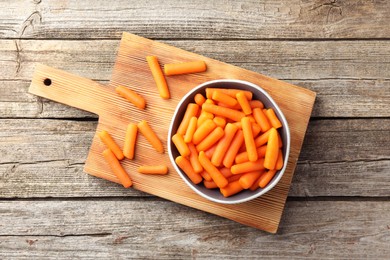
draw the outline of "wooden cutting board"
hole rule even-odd
[[[224,217],[246,225],[270,232],[276,233],[285,204],[291,182],[315,99],[315,93],[306,89],[253,72],[177,48],[124,32],[120,45],[111,80],[108,85],[102,85],[91,80],[43,65],[37,65],[29,90],[33,94],[97,114],[99,118],[97,132],[107,130],[121,147],[123,147],[126,126],[130,122],[137,123],[142,120],[147,120],[163,142],[165,146],[165,154],[159,154],[150,145],[142,135],[138,135],[135,160],[123,159],[122,164],[133,180],[133,188],[179,203]],[[257,84],[265,89],[273,97],[285,115],[289,124],[291,133],[291,151],[286,172],[276,187],[262,197],[245,203],[233,205],[225,205],[211,202],[194,193],[184,182],[175,171],[169,160],[166,148],[168,129],[176,106],[181,98],[192,88],[203,82],[215,79],[241,79]],[[148,54],[158,56],[160,64],[183,62],[197,60],[204,60],[208,67],[207,72],[194,74],[166,77],[171,93],[171,99],[165,100],[160,98],[145,58]],[[119,181],[113,174],[101,154],[105,147],[95,133],[84,169],[86,173],[115,182]],[[115,93],[114,88],[119,85],[127,86],[142,95],[147,100],[147,108],[143,110],[138,109]],[[169,166],[170,173],[165,176],[157,176],[143,175],[136,172],[136,168],[142,164],[149,165],[163,164]],[[118,189],[123,188],[118,185]]]

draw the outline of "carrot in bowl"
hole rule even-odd
[[[202,61],[192,61],[194,62],[189,62],[170,64],[165,64],[164,67],[164,71],[165,75],[170,76],[175,75],[186,74],[203,72],[207,70],[206,62]]]
[[[180,156],[177,156],[175,160],[176,163],[184,172],[190,179],[194,184],[197,184],[201,182],[202,180],[202,178],[200,174],[194,171],[193,167],[191,165],[190,161],[184,157]]]

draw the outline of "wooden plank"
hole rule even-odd
[[[118,185],[88,175],[83,172],[84,162],[98,122],[93,122],[58,120],[4,120],[0,121],[0,174],[0,198],[78,197],[133,196],[148,196],[144,193],[138,192],[132,189],[125,190]],[[303,197],[330,196],[352,196],[385,197],[390,196],[390,192],[388,188],[390,167],[389,148],[379,143],[389,143],[390,119],[360,119],[358,120],[317,120],[310,123],[309,128],[289,194],[290,196]],[[344,146],[341,150],[339,146],[341,142]]]
[[[195,39],[199,38],[220,39],[238,38],[243,39],[278,38],[388,38],[390,31],[388,26],[390,19],[388,12],[390,8],[388,1],[378,0],[368,1],[344,1],[340,2],[324,0],[306,1],[297,0],[289,1],[284,0],[272,1],[248,1],[233,2],[220,0],[214,1],[200,0],[195,2],[187,0],[178,2],[173,0],[148,2],[119,0],[109,4],[105,1],[58,1],[54,0],[44,1],[19,0],[7,2],[0,11],[0,38],[120,38],[122,31],[127,31],[151,38],[186,38]]]
[[[260,256],[269,258],[288,259],[295,258],[335,259],[350,258],[387,259],[390,252],[388,244],[390,237],[389,227],[390,211],[390,202],[386,201],[288,201],[279,233],[272,235],[199,211],[166,201],[100,200],[68,201],[0,201],[1,223],[12,223],[12,225],[3,224],[0,232],[0,257],[39,258],[50,257],[58,259],[81,258],[106,259],[127,257],[142,258],[176,259],[203,258],[211,259],[232,258],[256,259]]]
[[[307,41],[302,42],[245,41],[166,41],[167,43],[245,68],[287,81],[312,90],[318,94],[312,116],[317,117],[390,117],[388,106],[390,102],[390,64],[386,61],[390,60],[390,47],[387,41],[358,41],[354,42],[344,41],[327,42]],[[60,118],[79,117],[97,117],[89,113],[83,112],[63,106],[45,99],[39,99],[40,103],[35,102],[37,98],[26,93],[36,63],[42,63],[58,67],[69,72],[106,83],[111,77],[114,60],[119,41],[59,41],[55,40],[31,41],[21,41],[17,44],[20,51],[16,53],[16,46],[14,41],[2,40],[0,46],[0,63],[3,69],[0,79],[0,117],[56,117]]]

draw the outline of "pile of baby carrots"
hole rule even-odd
[[[125,158],[133,160],[135,156],[135,150],[138,131],[142,134],[156,151],[160,153],[164,153],[163,144],[146,120],[143,120],[137,124],[129,123],[126,130],[125,140],[123,149],[121,149],[110,134],[104,130],[99,132],[98,136],[107,148],[101,153],[116,176],[124,187],[127,188],[132,186],[132,180],[119,162]],[[168,86],[166,82],[164,74],[169,76],[182,74],[202,72],[206,70],[206,65],[204,61],[198,61],[175,64],[165,64],[164,69],[164,73],[161,69],[157,57],[153,56],[147,56],[146,60],[150,69],[161,98],[166,99],[170,99],[170,94]],[[144,98],[133,90],[123,86],[118,86],[115,90],[118,94],[130,102],[138,108],[144,110],[146,106],[146,102]],[[155,174],[164,175],[168,173],[168,167],[164,165],[142,165],[138,167],[137,172],[144,174]]]
[[[259,188],[265,188],[273,178],[277,171],[283,167],[282,141],[278,129],[283,126],[272,108],[266,109],[261,101],[252,99],[252,92],[238,89],[207,88],[205,96],[199,93],[195,95],[193,103],[189,103],[177,131],[172,137],[172,141],[175,145],[180,155],[175,158],[176,163],[194,184],[198,184],[202,182],[205,187],[211,189],[218,188],[224,197],[228,197],[247,189],[254,191]]]

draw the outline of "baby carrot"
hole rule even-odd
[[[191,118],[187,128],[184,138],[184,140],[186,143],[190,143],[192,140],[194,132],[195,133],[197,126],[197,117],[194,116],[192,117]]]
[[[187,106],[185,113],[181,122],[176,132],[182,135],[184,135],[185,134],[188,127],[190,121],[192,117],[197,116],[199,110],[199,106],[198,105],[193,103],[189,103]]]
[[[213,180],[217,185],[220,189],[221,188],[225,187],[228,183],[227,179],[222,175],[220,171],[216,168],[206,156],[204,152],[202,150],[199,154],[199,160],[204,169],[208,172]]]
[[[163,145],[158,137],[149,125],[146,120],[143,120],[137,124],[139,130],[145,137],[156,150],[160,153],[164,153],[164,150]]]
[[[242,110],[246,116],[247,115],[252,114],[252,109],[248,100],[246,97],[244,92],[241,91],[236,94],[236,96],[237,100],[242,109]]]
[[[267,131],[259,136],[255,139],[255,143],[256,147],[259,147],[267,143],[268,141],[270,130]]]
[[[271,180],[274,176],[276,172],[276,170],[270,170],[266,172],[261,175],[259,181],[259,186],[262,188],[266,187],[267,185]]]
[[[253,115],[258,125],[261,127],[263,132],[264,132],[268,131],[271,127],[271,125],[267,117],[262,110],[263,109],[258,108],[254,108],[253,111]]]
[[[203,61],[194,61],[192,62],[179,63],[171,64],[166,64],[164,65],[164,69],[165,75],[169,76],[176,75],[194,73],[202,72],[206,71],[207,67],[205,62]]]
[[[206,99],[202,94],[198,93],[194,96],[194,99],[195,103],[199,105],[200,106],[204,105],[203,104],[206,100]]]
[[[229,123],[228,123],[225,128],[223,137],[220,139],[215,150],[213,155],[212,156],[211,161],[214,165],[218,167],[221,165],[225,155],[230,146],[236,132],[237,132],[238,128],[238,127],[233,124]]]
[[[206,103],[202,105],[202,109],[213,114],[217,116],[222,116],[226,118],[232,119],[234,121],[240,121],[245,115],[244,113],[233,109],[228,108]]]
[[[277,130],[275,128],[271,128],[269,135],[267,147],[265,155],[264,163],[264,167],[270,170],[271,170],[275,169],[276,162],[278,158],[279,147],[278,144]]]
[[[254,181],[252,185],[249,189],[249,190],[254,191],[258,189],[259,187],[259,181],[262,175],[263,173],[264,175],[264,172],[260,172],[260,176]]]
[[[138,130],[138,129],[137,125],[133,123],[129,123],[127,127],[124,145],[123,152],[124,156],[129,159],[133,159],[134,157],[135,151],[135,147]]]
[[[283,165],[283,156],[282,151],[283,150],[279,149],[277,163],[276,161],[275,169],[278,170],[282,169]]]
[[[254,139],[256,136],[257,138],[257,136],[261,131],[261,127],[256,123],[251,123],[252,127],[252,131]]]
[[[185,142],[182,135],[178,134],[176,134],[172,136],[172,141],[175,145],[181,156],[186,157],[190,155],[190,149],[188,147],[187,143],[185,143]]]
[[[223,160],[223,165],[228,168],[230,168],[233,164],[236,156],[241,146],[244,142],[244,136],[242,130],[238,130],[235,135],[231,143],[229,148],[226,153]]]
[[[239,180],[245,173],[240,173],[242,174],[236,174],[229,177],[227,179],[229,183],[232,182]]]
[[[195,172],[199,173],[203,171],[203,168],[200,163],[198,159],[198,153],[193,143],[188,143],[188,147],[190,151],[190,158],[189,156],[190,162]]]
[[[256,153],[256,148],[253,136],[252,127],[252,126],[248,117],[244,117],[241,121],[245,144],[248,155],[249,161],[255,162],[258,158],[257,151]]]
[[[225,178],[228,178],[232,176],[233,174],[231,172],[230,168],[222,167],[224,168],[220,168],[219,170]]]
[[[244,151],[244,152],[237,154],[235,158],[235,163],[237,164],[249,161],[248,154],[248,152]],[[258,158],[264,158],[266,150],[266,145],[264,145],[256,149],[257,155],[258,153]]]
[[[243,91],[248,100],[252,100],[252,96],[253,96],[252,92],[244,90],[238,89],[233,89],[215,88],[206,88],[206,96],[207,98],[211,98],[213,94],[214,91],[220,91],[234,98],[235,98],[237,93]]]
[[[242,175],[239,180],[240,185],[245,189],[249,189],[253,184],[260,176],[262,172],[260,171],[255,171],[253,172],[249,172]]]
[[[215,144],[222,138],[223,138],[225,134],[224,130],[220,127],[217,127],[197,145],[196,144],[196,148],[198,152],[203,151],[205,151],[210,148]],[[215,153],[216,149],[214,152]],[[218,148],[218,145],[217,146]]]
[[[280,128],[281,126],[282,128],[282,125],[280,121],[277,117],[273,109],[272,108],[268,108],[270,109],[267,109],[265,113],[268,119],[272,126],[273,127],[276,129]]]
[[[160,165],[148,166],[144,165],[139,167],[138,167],[137,171],[140,173],[147,174],[164,175],[168,173],[168,167],[164,165]]]
[[[224,197],[228,197],[233,195],[243,190],[242,186],[240,185],[238,179],[237,181],[231,182],[225,187],[224,188],[220,188],[220,192],[222,193]]]
[[[121,96],[126,99],[130,102],[136,106],[141,109],[144,109],[146,105],[146,102],[144,98],[132,90],[129,89],[123,86],[119,86],[115,88],[115,91]]]
[[[264,159],[262,158],[254,162],[252,162],[250,161],[238,164],[236,164],[231,167],[231,171],[233,174],[237,174],[249,172],[254,171],[260,171],[264,169]]]
[[[204,180],[208,181],[212,181],[212,179],[208,172],[204,170],[201,172],[200,173],[200,174]]]
[[[113,152],[118,160],[122,160],[124,157],[124,155],[122,151],[112,138],[110,134],[107,131],[103,130],[98,135],[103,143]]]
[[[241,110],[241,106],[237,103],[236,105],[232,106],[230,106],[223,102],[217,102],[218,107],[219,106],[228,108],[236,110]]]
[[[192,142],[196,145],[200,143],[203,139],[217,127],[215,123],[211,119],[207,119],[203,124],[198,127],[193,136]]]
[[[147,61],[153,77],[158,89],[160,96],[164,99],[168,99],[170,98],[170,94],[168,86],[165,78],[159,64],[157,57],[153,56],[147,56],[146,59]]]
[[[211,180],[211,181],[204,180],[203,183],[206,188],[211,189],[218,188],[218,187],[215,182]]]
[[[223,117],[218,116],[214,117],[213,121],[214,121],[216,125],[222,128],[225,128],[226,124],[226,119]]]
[[[264,107],[264,105],[261,101],[257,100],[253,100],[249,101],[249,102],[252,109],[255,108],[259,108],[263,109]]]
[[[211,159],[212,156],[217,146],[217,143],[215,144],[211,147],[208,149],[204,151],[207,158]]]
[[[200,114],[197,121],[197,127],[199,127],[208,119],[213,119],[214,117],[215,116],[211,113],[207,112],[203,110],[201,110]]]
[[[107,149],[102,152],[103,156],[108,163],[110,167],[119,180],[122,185],[126,188],[132,186],[132,182],[129,176],[125,171],[123,167],[122,167],[114,153],[109,149]]]
[[[213,100],[226,104],[228,106],[235,106],[237,104],[237,100],[234,98],[220,91],[217,90],[213,92],[212,97]]]
[[[191,165],[189,160],[181,156],[177,156],[175,160],[176,163],[184,172],[190,179],[194,184],[197,184],[201,182],[202,180],[202,178],[200,174],[195,172],[192,166]]]

